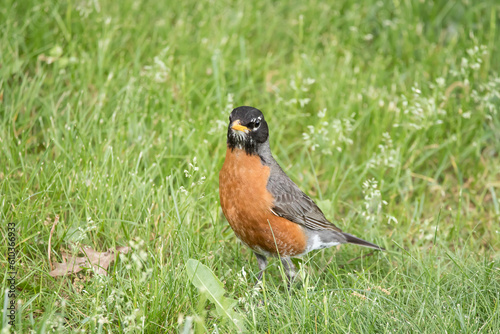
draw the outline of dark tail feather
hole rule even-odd
[[[378,250],[385,251],[385,249],[379,246],[359,238],[347,233],[343,233],[343,234],[346,239],[347,243],[355,244],[358,245],[371,248]]]

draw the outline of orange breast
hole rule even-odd
[[[228,149],[224,163],[219,176],[219,186],[221,206],[224,214],[237,237],[244,243],[255,251],[263,255],[268,256],[280,254],[280,256],[296,256],[305,252],[307,240],[305,234],[300,226],[286,219],[274,215],[271,210],[274,199],[266,188],[270,173],[270,168],[262,164],[260,158],[256,155],[248,155],[242,150],[236,149],[232,150]]]

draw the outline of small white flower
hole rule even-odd
[[[307,78],[304,80],[304,84],[306,85],[310,85],[314,84],[316,80],[312,78]]]

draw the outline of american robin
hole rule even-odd
[[[267,265],[267,257],[280,256],[290,283],[296,275],[296,269],[290,258],[303,255],[313,250],[326,248],[345,243],[355,244],[383,251],[384,248],[344,232],[326,219],[322,212],[312,199],[302,192],[299,188],[285,173],[273,157],[269,143],[269,129],[261,110],[248,106],[240,106],[230,113],[227,137],[227,148],[225,160],[219,175],[220,203],[224,214],[237,237],[255,253],[260,271],[257,278],[260,280]]]

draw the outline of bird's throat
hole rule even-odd
[[[258,145],[256,141],[248,135],[243,133],[239,133],[236,131],[230,132],[228,134],[227,145],[230,150],[240,149],[245,151],[248,155],[258,155]]]

